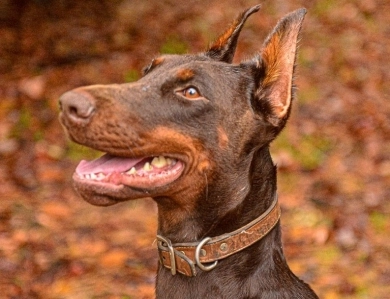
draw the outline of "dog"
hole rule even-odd
[[[282,249],[279,207],[276,192],[276,168],[270,156],[269,146],[284,127],[289,116],[294,95],[294,74],[298,38],[306,10],[299,9],[282,18],[266,39],[259,53],[249,60],[234,64],[233,60],[240,31],[248,17],[260,9],[258,4],[241,13],[228,29],[203,53],[182,55],[163,55],[156,58],[145,68],[142,78],[133,83],[89,86],[77,88],[60,96],[60,121],[72,141],[107,153],[94,161],[81,161],[73,174],[74,188],[85,200],[94,205],[107,206],[128,200],[152,197],[158,205],[157,247],[160,259],[157,272],[156,298],[306,298],[318,298],[308,285],[295,276],[287,265]]]

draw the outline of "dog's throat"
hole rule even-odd
[[[265,237],[276,225],[279,221],[281,213],[276,193],[274,199],[270,207],[261,215],[246,225],[232,232],[226,233],[222,235],[211,238],[205,238],[199,242],[187,243],[180,243],[172,244],[170,240],[160,235],[157,236],[157,245],[160,257],[160,263],[174,275],[178,272],[187,276],[196,276],[197,272],[197,267],[204,271],[210,271],[217,265],[218,261],[230,256],[241,251]]]

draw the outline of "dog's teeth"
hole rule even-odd
[[[97,175],[97,179],[101,179],[100,180],[105,178],[105,174],[103,173],[98,173]]]
[[[146,162],[143,167],[143,170],[147,171],[151,171],[153,168],[150,164],[149,162]]]
[[[177,160],[176,159],[168,158],[166,160],[168,165],[172,166],[176,164]]]
[[[91,175],[90,174],[86,174],[85,177],[87,179],[91,179]]]
[[[135,167],[133,167],[128,171],[127,170],[126,174],[132,175],[136,174],[136,171]]]
[[[166,166],[167,165],[167,161],[165,157],[164,156],[160,156],[158,157],[154,157],[151,163],[151,165],[152,165],[158,168],[162,168]]]
[[[97,177],[97,175],[93,173],[90,174],[90,179],[96,179]]]

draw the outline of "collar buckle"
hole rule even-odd
[[[175,251],[172,245],[171,240],[167,239],[160,235],[157,235],[158,247],[163,249],[164,250],[168,251],[169,255],[170,263],[170,268],[172,275],[175,275],[176,274],[176,270]],[[160,261],[163,265],[164,264],[163,260],[164,258],[165,257],[160,257]]]

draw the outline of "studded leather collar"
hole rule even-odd
[[[189,277],[197,275],[197,267],[204,271],[209,271],[217,266],[218,261],[238,252],[248,247],[266,236],[279,221],[281,213],[276,194],[270,207],[261,215],[246,225],[232,232],[211,238],[207,237],[198,242],[172,244],[170,240],[160,235],[157,235],[157,245],[161,264],[166,268],[171,270],[172,276],[178,272]]]

